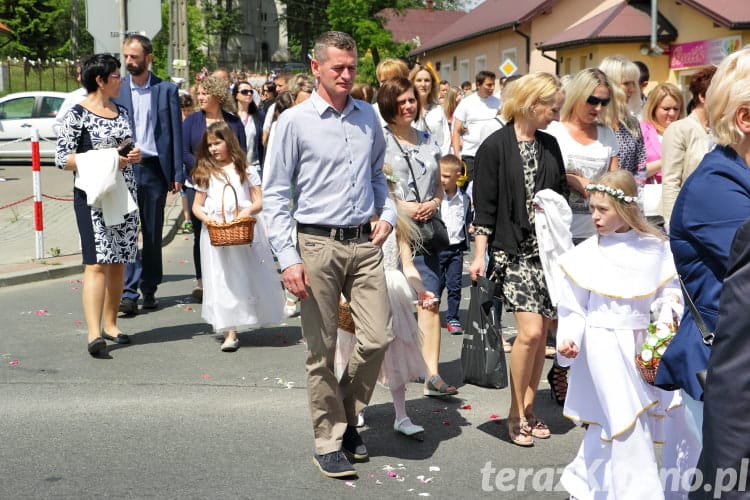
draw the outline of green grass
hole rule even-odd
[[[1,63],[9,73],[9,87],[0,92],[0,96],[12,93],[36,90],[42,90],[68,92],[74,90],[79,86],[75,78],[74,63],[51,64],[53,63],[32,66],[28,65],[25,72],[23,62],[16,63],[6,60]]]

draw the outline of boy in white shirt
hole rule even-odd
[[[456,155],[446,155],[440,161],[440,172],[445,195],[442,201],[440,212],[449,236],[450,246],[440,252],[440,283],[438,296],[442,294],[443,289],[447,287],[447,308],[445,314],[446,328],[451,334],[458,335],[463,334],[463,328],[459,318],[459,309],[461,297],[461,287],[463,268],[463,254],[469,247],[469,239],[467,224],[470,220],[470,202],[467,194],[458,189],[457,180],[463,173],[463,166],[461,161]]]

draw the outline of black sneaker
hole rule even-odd
[[[359,434],[354,426],[348,425],[343,437],[342,444],[342,450],[352,456],[355,460],[362,461],[366,461],[369,457],[366,446],[365,445]]]
[[[158,303],[156,299],[154,294],[144,294],[142,307],[144,308],[142,309],[155,309],[158,307]]]
[[[137,302],[130,298],[122,298],[121,302],[119,306],[119,312],[120,312],[127,316],[133,316],[138,313],[138,309]]]
[[[351,476],[355,476],[356,472],[352,465],[346,457],[341,451],[336,451],[321,455],[314,454],[313,458],[313,462],[325,476],[335,478]]]

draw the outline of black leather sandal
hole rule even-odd
[[[547,375],[547,379],[550,386],[550,394],[552,399],[560,406],[564,406],[568,385],[568,372],[569,368],[561,366],[554,362],[551,368]]]

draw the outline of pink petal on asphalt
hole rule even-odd
[[[493,413],[488,417],[491,419],[498,419],[499,417],[498,415]]]
[[[442,421],[442,424],[445,425],[450,425],[450,420],[446,419]]]
[[[356,484],[350,481],[346,481],[348,482],[345,482],[345,485],[352,488],[356,488]]]
[[[439,409],[434,409],[433,408],[432,413],[439,413],[442,411]]]
[[[469,404],[465,405],[460,408],[466,410],[471,410],[472,408],[473,407]]]
[[[17,360],[12,360],[8,363],[11,365],[18,365],[19,363],[19,361]]]
[[[397,473],[391,470],[390,469],[387,473],[389,477],[397,477]]]

